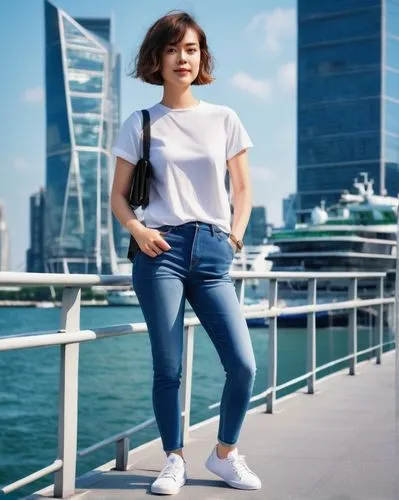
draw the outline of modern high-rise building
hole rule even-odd
[[[111,147],[119,126],[120,102],[120,57],[112,45],[112,27],[110,19],[75,19],[46,0],[45,5],[47,155],[46,168],[45,270],[51,272],[90,273],[110,273],[115,271],[117,263],[112,215],[110,209],[109,196],[113,167]]]
[[[0,272],[5,271],[10,271],[10,243],[8,227],[6,222],[5,211],[4,205],[0,201]]]
[[[361,172],[367,172],[374,181],[374,189],[378,194],[386,192],[395,197],[399,190],[399,1],[392,0],[298,0],[298,64],[297,191],[298,195],[297,204],[299,219],[305,219],[310,210],[323,198],[328,205],[337,201],[341,192],[352,187],[354,178]]]
[[[45,201],[45,193],[44,189],[40,189],[37,193],[32,194],[30,198],[30,246],[27,252],[27,259],[26,268],[27,272],[39,272],[37,273],[45,272],[45,268],[44,266],[45,260],[44,239],[46,206]]]
[[[254,245],[254,246],[263,244],[265,239],[267,236],[267,214],[265,206],[253,206],[252,209],[249,221],[245,232],[243,241],[245,245]]]
[[[282,202],[283,222],[285,227],[294,227],[296,222],[296,194],[290,194],[288,197],[283,199]]]

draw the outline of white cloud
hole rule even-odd
[[[41,87],[34,87],[36,88],[31,88],[24,91],[22,95],[22,100],[23,102],[34,103],[39,103],[43,102],[44,98],[44,89]]]
[[[250,75],[244,72],[240,72],[235,74],[230,80],[232,85],[237,88],[244,91],[252,94],[260,98],[265,100],[269,100],[271,96],[272,92],[272,85],[270,81],[266,79],[264,80],[259,80],[254,78]]]
[[[278,86],[289,92],[295,90],[297,81],[296,66],[296,62],[291,62],[280,66],[277,72],[276,78]]]
[[[24,158],[20,157],[15,157],[17,158],[12,159],[11,164],[12,169],[18,171],[23,171],[27,169],[28,167],[28,163]]]
[[[259,30],[262,34],[264,47],[268,52],[273,53],[279,52],[283,40],[295,36],[296,30],[296,21],[295,8],[288,9],[276,8],[271,11],[259,13],[251,20],[247,27],[247,31],[258,36]]]

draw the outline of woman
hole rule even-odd
[[[148,83],[163,86],[163,100],[149,108],[151,127],[150,160],[153,166],[149,205],[143,211],[143,221],[139,220],[126,202],[135,166],[142,155],[142,115],[136,110],[123,124],[113,152],[117,159],[111,198],[112,209],[117,218],[135,238],[140,248],[134,258],[133,283],[149,332],[153,362],[153,407],[166,456],[166,465],[151,487],[151,493],[174,494],[185,484],[187,476],[183,450],[179,391],[182,363],[184,310],[187,299],[216,347],[226,373],[226,381],[221,402],[218,441],[205,464],[207,468],[236,489],[260,489],[260,479],[248,468],[243,457],[237,454],[237,441],[252,392],[256,369],[254,356],[248,329],[229,274],[229,270],[235,251],[242,246],[242,239],[249,219],[252,203],[246,150],[252,143],[235,112],[227,107],[196,100],[191,93],[191,85],[204,85],[213,81],[211,74],[213,64],[204,32],[189,14],[180,11],[160,18],[147,32],[136,59],[136,68],[132,75]],[[234,197],[234,217],[231,225],[229,200],[224,183],[227,165],[231,177]]]

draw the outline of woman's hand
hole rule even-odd
[[[166,234],[161,232],[156,229],[146,228],[144,225],[143,227],[135,231],[133,235],[137,242],[142,252],[146,254],[151,257],[155,257],[166,251],[171,249],[170,245],[162,238],[162,234]]]
[[[233,253],[235,254],[237,250],[237,246],[229,236],[227,242],[231,245],[233,249]]]

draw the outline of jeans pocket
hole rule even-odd
[[[230,254],[229,253],[231,260],[234,258],[235,248],[233,247],[233,243],[230,241],[228,233],[226,233],[222,231],[220,234],[221,234],[226,246],[228,246],[228,247]]]

